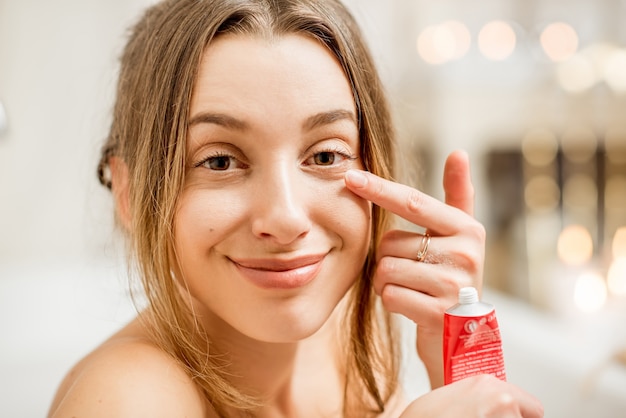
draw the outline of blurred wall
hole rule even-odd
[[[0,0],[0,98],[7,112],[7,130],[0,134],[0,263],[15,259],[69,258],[96,254],[110,238],[111,221],[110,200],[97,184],[95,173],[99,145],[106,134],[115,82],[116,61],[122,45],[124,30],[132,22],[137,10],[150,2],[143,0],[115,1],[82,0]]]

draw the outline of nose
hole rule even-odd
[[[253,202],[252,229],[254,235],[263,239],[270,240],[279,245],[288,245],[307,235],[311,229],[311,221],[307,204],[307,192],[302,180],[296,172],[291,172],[285,163],[282,167],[276,167],[259,177],[259,182],[253,192],[257,199]]]

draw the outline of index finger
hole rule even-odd
[[[353,193],[378,205],[415,224],[426,228],[435,234],[450,235],[458,233],[462,226],[460,220],[467,216],[462,210],[448,205],[414,188],[387,180],[365,171],[359,170],[347,170],[345,177],[346,185]]]

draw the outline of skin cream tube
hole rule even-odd
[[[482,374],[492,374],[502,380],[506,380],[501,338],[494,307],[493,305],[479,301],[477,290],[471,286],[460,289],[458,303],[447,310],[444,317],[444,339],[443,346],[444,368],[444,383],[448,384],[472,376]]]

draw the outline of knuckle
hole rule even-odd
[[[463,259],[463,267],[467,272],[474,273],[481,271],[483,263],[482,254],[477,251],[473,251],[465,255]]]
[[[424,205],[424,195],[420,192],[414,189],[411,189],[408,194],[406,201],[406,205],[407,209],[410,213],[421,213]]]
[[[394,286],[388,285],[383,287],[381,291],[380,297],[383,305],[388,311],[392,312],[396,312],[395,306],[396,306],[398,298],[398,294],[397,290]]]
[[[454,266],[458,269],[464,271],[473,275],[481,271],[483,267],[483,253],[481,249],[469,246],[468,247],[460,249],[454,252],[452,256]]]
[[[396,263],[394,259],[390,257],[384,256],[379,260],[377,268],[377,274],[381,277],[387,277],[393,274],[396,270]]]
[[[499,392],[493,395],[488,399],[488,403],[484,405],[484,408],[482,416],[487,417],[516,416],[520,416],[517,414],[519,411],[519,407],[515,398],[509,392]]]
[[[472,229],[472,231],[473,235],[483,244],[486,240],[486,236],[487,234],[485,226],[481,223],[476,221]]]
[[[456,298],[459,290],[461,286],[459,284],[457,279],[450,274],[445,275],[441,275],[443,276],[438,279],[439,284],[442,288],[446,290],[446,293],[454,294],[454,298]],[[448,305],[445,309],[449,308]]]
[[[502,392],[496,397],[497,403],[500,407],[501,408],[505,410],[509,410],[517,407],[517,403],[516,400],[513,395],[508,392]]]
[[[500,379],[488,374],[473,376],[475,387],[486,395],[488,394],[488,403],[484,404],[483,416],[499,416],[519,413],[519,401],[507,386]]]
[[[440,298],[437,307],[439,313],[443,315],[445,311],[458,302],[458,295],[461,288],[472,284],[466,279],[465,279],[458,274],[448,274],[450,275],[443,276],[439,278],[439,283],[442,289],[444,296]]]
[[[477,386],[486,386],[488,387],[493,384],[494,379],[492,375],[486,374],[480,374],[473,377],[471,378],[474,380],[474,384]]]
[[[464,233],[468,236],[474,240],[481,243],[485,243],[487,234],[485,226],[480,222],[472,218],[471,222],[463,228]]]
[[[492,380],[490,375],[486,374],[480,374],[473,376],[467,380],[472,381],[472,385],[476,387],[486,386],[490,385],[491,381]]]

